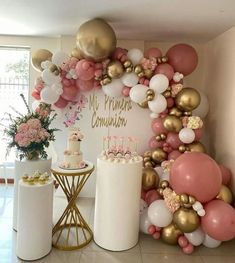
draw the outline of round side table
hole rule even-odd
[[[76,204],[77,197],[85,184],[87,180],[94,170],[94,165],[90,162],[86,162],[87,166],[84,168],[76,170],[69,170],[63,169],[58,166],[52,166],[51,171],[53,175],[61,187],[67,199],[68,203],[63,213],[58,221],[55,225],[53,229],[53,246],[61,250],[73,250],[81,248],[87,245],[92,239],[93,235],[92,231],[87,223],[82,216]]]

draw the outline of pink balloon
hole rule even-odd
[[[41,99],[40,94],[41,93],[37,90],[33,90],[31,94],[34,99],[39,100]]]
[[[203,136],[203,129],[201,128],[197,129],[194,130],[195,136],[195,141],[197,141],[201,140],[201,139]]]
[[[37,83],[34,88],[36,90],[40,93],[41,91],[44,87],[43,83]]]
[[[148,232],[151,236],[152,235],[156,232],[156,227],[154,225],[150,225],[148,228]]]
[[[77,79],[76,82],[76,87],[80,87],[78,88],[82,91],[89,91],[93,89],[94,85],[94,81],[91,79],[92,80],[87,80]]]
[[[150,204],[156,200],[162,199],[162,198],[159,193],[155,190],[153,189],[154,190],[150,190],[146,193],[145,200],[148,206],[150,206]]]
[[[172,108],[174,105],[174,99],[171,97],[170,97],[166,99],[167,101],[167,108]]]
[[[163,134],[161,133],[167,134],[168,131],[164,128],[162,118],[157,118],[153,120],[152,123],[152,129],[155,134],[158,135]]]
[[[162,64],[160,64],[156,67],[155,74],[163,74],[170,80],[172,79],[174,74],[174,70],[172,66],[170,64],[166,63]]]
[[[164,143],[164,141],[157,141],[154,135],[149,141],[149,145],[150,149],[153,149],[151,150],[158,148],[162,148]]]
[[[162,53],[160,49],[156,48],[150,48],[144,52],[144,57],[149,58],[154,57],[152,58],[162,57]]]
[[[68,101],[64,99],[64,98],[60,96],[56,103],[54,103],[55,106],[59,108],[65,108],[67,106],[68,102]]]
[[[166,55],[168,58],[168,63],[173,67],[175,72],[179,72],[183,74],[184,76],[188,75],[194,71],[198,63],[198,58],[196,50],[191,46],[186,44],[177,44],[173,46],[167,51]]]
[[[95,73],[95,63],[91,61],[85,60],[87,59],[81,59],[77,64],[75,69],[78,77],[79,78],[82,80],[89,80],[93,78]]]
[[[182,153],[181,153],[177,150],[173,150],[175,151],[170,152],[168,156],[168,160],[176,160],[178,157],[182,155]]]
[[[222,179],[221,173],[218,165],[212,158],[207,155],[203,153],[193,152],[188,152],[190,153],[185,153],[176,159],[172,166],[170,173],[170,183],[173,189],[177,194],[181,194],[185,193],[193,196],[199,201],[203,203],[209,201],[215,197],[219,192],[221,187]]]
[[[220,170],[222,175],[222,184],[227,185],[229,185],[231,181],[232,174],[230,170],[224,166],[223,165],[219,165]]]
[[[64,85],[63,90],[63,92],[61,96],[64,99],[68,101],[73,101],[76,96],[78,92],[78,90],[75,86],[65,87]]]
[[[194,250],[194,246],[190,243],[189,242],[187,246],[182,248],[183,252],[186,254],[192,254]]]
[[[161,235],[160,232],[155,232],[152,236],[154,239],[158,240],[159,239]]]
[[[141,199],[145,200],[146,194],[146,190],[145,192],[142,188],[141,191]]]
[[[178,133],[169,132],[167,135],[166,142],[174,149],[178,149],[181,144],[182,146],[182,142],[180,141]]]
[[[123,96],[128,97],[130,92],[130,87],[127,87],[125,86],[122,91]]]
[[[205,205],[204,208],[206,213],[205,216],[201,217],[201,224],[203,231],[211,237],[217,240],[223,241],[227,241],[233,239],[235,236],[235,210],[232,206],[221,200],[212,200],[212,201]]]
[[[181,248],[182,248],[186,247],[189,243],[186,237],[182,235],[182,237],[181,235],[178,239],[178,243]]]
[[[64,78],[63,77],[62,82],[63,87],[67,87],[71,86],[71,80],[66,78]]]

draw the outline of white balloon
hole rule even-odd
[[[127,56],[131,61],[133,65],[138,65],[136,64],[140,63],[141,59],[145,56],[143,56],[143,52],[141,50],[137,49],[133,48],[135,49],[130,49],[127,54]]]
[[[40,101],[36,100],[34,102],[33,100],[32,107],[33,111],[35,111],[38,107],[40,105]]]
[[[155,167],[154,169],[158,174],[160,178],[161,178],[164,172],[163,168],[160,166]]]
[[[139,78],[134,72],[130,72],[132,73],[125,73],[121,78],[122,81],[125,86],[132,87],[138,84]]]
[[[198,201],[196,201],[192,206],[195,211],[199,211],[199,210],[203,209],[203,208],[202,204]]]
[[[144,85],[140,84],[138,84],[136,85],[130,89],[130,91],[129,95],[132,101],[136,102],[137,103],[141,103],[145,101],[146,99],[146,92],[148,89],[148,87]]]
[[[142,199],[140,199],[140,214],[143,213],[143,212],[148,206],[146,202]]]
[[[180,130],[179,135],[179,139],[184,143],[189,144],[187,143],[191,143],[193,142],[195,138],[195,134],[193,130],[189,128],[184,128]]]
[[[160,177],[160,181],[166,180],[169,181],[169,176],[170,178],[169,172],[163,172],[163,173]]]
[[[192,245],[197,246],[201,245],[203,242],[205,237],[205,233],[202,231],[201,227],[198,227],[196,230],[190,233],[186,233],[184,234],[188,240]]]
[[[53,63],[51,61],[45,60],[47,61],[42,61],[41,63],[41,67],[44,69],[49,68]]]
[[[146,234],[150,234],[148,232],[149,225],[150,226],[152,225],[148,217],[148,209],[144,209],[143,213],[140,216],[140,231]]]
[[[148,216],[151,223],[156,226],[161,227],[165,227],[169,225],[172,221],[173,217],[172,213],[169,211],[164,200],[157,200],[152,203],[151,204],[148,209]]]
[[[53,91],[50,87],[47,86],[43,88],[40,94],[41,98],[42,101],[48,104],[52,104],[56,102],[59,98],[60,95]]]
[[[149,87],[155,91],[155,92],[160,93],[164,92],[168,87],[169,85],[169,81],[167,77],[163,74],[157,74],[155,75],[151,78],[149,83]]]
[[[212,238],[206,234],[205,237],[204,242],[203,240],[203,245],[209,248],[215,248],[219,246],[220,246],[220,245],[222,242],[218,240],[216,240]]]
[[[63,87],[61,83],[56,83],[52,85],[51,88],[53,91],[60,95],[63,93]]]
[[[53,54],[52,59],[52,63],[58,66],[62,66],[61,65],[69,60],[69,55],[62,51],[57,51],[57,52]]]
[[[48,85],[51,85],[55,83],[59,83],[61,80],[60,76],[57,76],[51,72],[47,67],[46,69],[42,71],[42,78],[44,82]]]
[[[148,104],[149,108],[152,112],[159,113],[163,112],[167,107],[167,102],[165,98],[162,94],[155,94],[155,96],[154,100],[150,101],[148,101]]]
[[[197,214],[201,217],[205,216],[206,212],[204,209],[201,209],[197,211]]]
[[[157,113],[151,112],[150,114],[150,118],[154,119],[159,117],[159,114]]]
[[[201,99],[200,102],[199,106],[194,110],[192,111],[193,115],[198,116],[202,118],[205,118],[209,111],[209,104],[207,96],[201,91],[199,89],[198,91],[200,94]]]
[[[122,94],[122,90],[124,86],[121,80],[119,79],[113,79],[112,82],[106,85],[102,86],[103,92],[107,95],[111,97],[120,97]]]

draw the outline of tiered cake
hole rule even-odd
[[[63,163],[61,164],[61,168],[68,169],[78,169],[83,168],[85,167],[85,163],[83,160],[83,155],[81,151],[80,150],[80,143],[83,138],[83,136],[81,133],[79,128],[77,127],[71,127],[69,130],[67,142],[67,147],[64,153]]]

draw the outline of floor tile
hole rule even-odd
[[[235,256],[230,256],[226,255],[228,256],[202,256],[203,263],[234,263],[235,261]]]
[[[235,256],[235,239],[230,241],[225,242],[221,242],[223,243],[218,247],[216,248],[208,248],[204,246],[200,246],[199,250],[199,254],[203,256],[227,256],[225,255]]]
[[[145,263],[183,263],[204,263],[201,258],[200,256],[196,256],[180,255],[169,255],[151,254],[142,254],[142,262]]]

